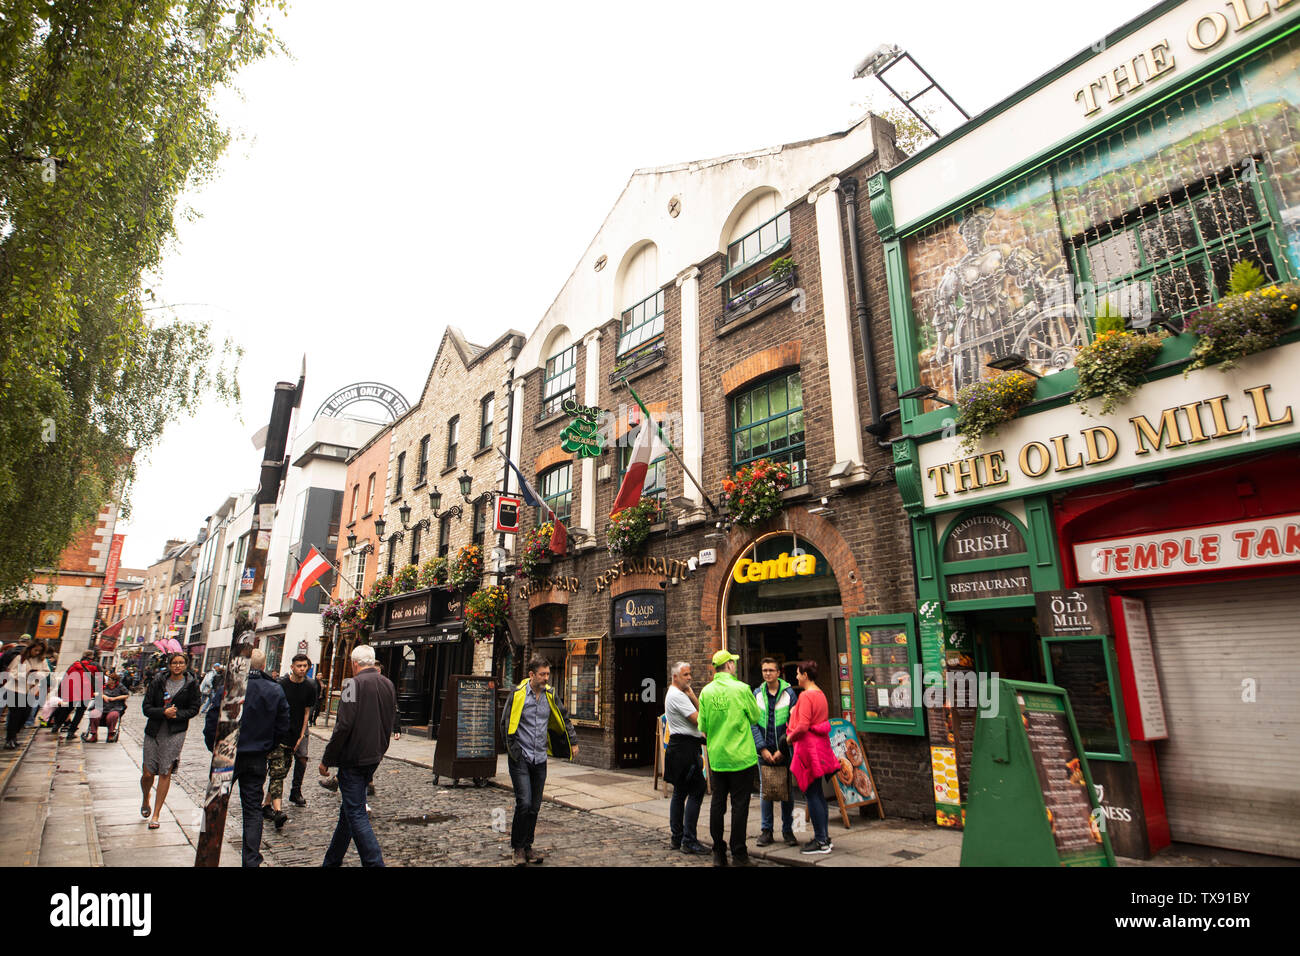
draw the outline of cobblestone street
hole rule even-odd
[[[507,866],[512,863],[507,829],[513,813],[513,795],[497,786],[434,786],[429,770],[387,758],[375,775],[376,794],[370,797],[371,820],[388,866],[472,865],[477,866]],[[708,866],[709,856],[688,857],[671,850],[661,832],[546,802],[539,817],[535,847],[546,854],[546,865]],[[279,833],[268,820],[264,828],[263,851],[268,866],[319,866],[338,819],[340,796],[321,787],[316,767],[325,743],[312,737],[309,744],[312,763],[302,788],[309,806],[300,809],[287,801],[292,774],[286,780],[284,806],[291,819]],[[181,785],[197,803],[206,785],[210,756],[203,743],[201,719],[197,718],[190,725],[180,767],[172,786]],[[120,741],[138,758],[142,745],[144,720],[137,705],[129,710]],[[237,863],[241,818],[237,786],[231,796],[223,858],[232,853]],[[345,865],[360,865],[354,846],[345,859]]]

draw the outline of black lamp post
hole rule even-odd
[[[458,505],[453,505],[443,512],[440,508],[442,501],[442,494],[436,486],[429,493],[430,508],[435,519],[440,519],[447,516],[453,516],[459,520],[463,518],[463,513],[462,508]]]
[[[384,517],[375,518],[374,525],[375,535],[381,539],[384,535],[386,524]]]

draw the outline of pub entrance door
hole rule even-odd
[[[454,643],[433,644],[428,651],[434,660],[431,667],[433,704],[429,725],[429,736],[436,738],[440,726],[443,709],[448,696],[450,677],[455,674],[472,674],[472,654],[473,642],[464,638],[462,633],[461,639]]]
[[[663,698],[667,685],[666,639],[662,636],[635,636],[615,639],[614,677],[616,765],[620,768],[640,767],[653,764],[657,719],[663,710]]]

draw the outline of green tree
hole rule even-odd
[[[0,596],[13,594],[37,568],[55,566],[63,549],[108,500],[125,498],[137,458],[148,454],[168,424],[192,412],[206,394],[237,400],[238,348],[215,342],[207,324],[163,319],[149,307],[144,277],[155,272],[175,232],[180,197],[186,189],[211,178],[230,137],[214,113],[213,96],[243,67],[280,48],[268,16],[284,10],[283,0],[6,0],[0,11]]]

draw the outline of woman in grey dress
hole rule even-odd
[[[141,786],[143,797],[140,816],[150,818],[149,829],[159,829],[160,815],[170,784],[170,776],[177,767],[184,744],[188,722],[198,713],[202,702],[198,682],[187,670],[188,660],[184,654],[177,653],[169,656],[166,669],[157,675],[146,690],[142,711],[148,719],[145,729]],[[151,792],[156,778],[157,792],[151,809]]]

